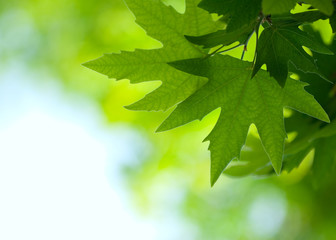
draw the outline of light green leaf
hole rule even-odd
[[[204,56],[205,53],[185,39],[184,35],[192,35],[197,36],[206,34],[217,30],[217,26],[213,21],[209,13],[197,7],[200,0],[186,0],[186,10],[184,14],[180,14],[171,7],[168,7],[159,0],[148,0],[144,1],[132,0],[127,0],[126,2],[131,11],[135,14],[137,23],[146,30],[148,35],[158,40],[163,44],[163,48],[150,50],[136,50],[133,52],[122,52],[119,54],[106,54],[102,57],[84,64],[85,66],[103,74],[111,78],[122,79],[130,79],[131,83],[136,83],[148,81],[158,80],[162,81],[162,85],[139,101],[132,105],[128,106],[129,109],[138,110],[165,110],[186,98],[204,84],[206,80],[203,78],[186,74],[182,72],[178,71],[166,64],[168,62],[184,59]]]
[[[253,174],[263,167],[268,166],[270,162],[268,156],[265,151],[261,143],[259,138],[251,134],[250,133],[247,137],[245,145],[242,150],[239,161],[232,161],[229,165],[224,171],[224,174],[235,177],[241,177]]]
[[[264,147],[276,172],[280,174],[282,162],[284,143],[286,136],[283,117],[283,107],[289,107],[324,121],[328,122],[329,118],[322,108],[315,100],[312,95],[308,94],[304,89],[305,84],[295,80],[289,79],[283,89],[265,71],[261,71],[251,80],[251,63],[238,60],[229,56],[217,55],[206,59],[193,59],[171,63],[171,65],[183,71],[199,76],[207,77],[210,81],[178,106],[162,124],[157,131],[165,131],[185,124],[194,120],[201,119],[215,109],[221,108],[221,114],[215,127],[206,140],[210,140],[211,162],[211,184],[213,185],[231,160],[239,157],[241,149],[244,144],[249,127],[253,122],[257,128]]]

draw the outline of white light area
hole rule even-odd
[[[248,218],[249,228],[253,233],[259,237],[264,237],[268,239],[278,233],[281,228],[286,216],[287,212],[287,204],[286,199],[283,193],[275,189],[263,189],[264,193],[259,194],[252,202],[248,214]]]
[[[105,239],[160,239],[158,229],[154,221],[141,217],[134,212],[124,196],[125,194],[118,184],[121,180],[119,175],[108,177],[106,167],[108,161],[114,164],[114,171],[117,172],[121,159],[127,159],[130,155],[126,150],[133,152],[132,144],[126,139],[131,139],[124,136],[122,142],[115,142],[117,149],[109,150],[114,146],[113,139],[117,141],[118,136],[108,137],[112,133],[92,122],[97,121],[92,115],[92,111],[79,110],[87,105],[79,106],[63,99],[56,86],[48,88],[37,89],[32,85],[19,80],[21,76],[16,76],[20,69],[16,69],[1,76],[0,91],[0,240],[44,240]],[[120,130],[121,134],[131,134],[129,130],[125,133]]]

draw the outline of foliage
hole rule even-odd
[[[107,54],[83,65],[117,80],[127,78],[133,83],[160,80],[162,85],[139,101],[127,107],[133,110],[164,111],[176,105],[175,109],[159,128],[159,131],[167,130],[203,117],[214,110],[220,108],[221,114],[216,125],[206,140],[210,140],[211,162],[211,181],[213,185],[223,171],[235,175],[256,174],[280,173],[282,169],[290,171],[299,165],[304,157],[314,148],[316,157],[312,169],[319,176],[329,175],[333,169],[336,153],[332,146],[335,136],[335,123],[328,124],[329,118],[333,120],[335,111],[333,84],[335,80],[334,69],[329,69],[322,64],[328,61],[335,61],[334,52],[336,48],[329,49],[306,25],[321,19],[328,20],[335,32],[335,1],[330,0],[318,1],[308,1],[312,6],[302,5],[300,14],[290,12],[297,2],[292,0],[281,1],[263,0],[246,1],[186,0],[186,9],[182,15],[159,0],[140,1],[136,0],[126,0],[127,5],[135,15],[137,23],[146,30],[148,35],[160,41],[163,46],[157,49]],[[245,144],[247,133],[252,123],[256,126],[263,147],[261,152],[254,142],[249,148],[261,153],[256,157],[247,159],[245,165],[232,160],[240,159],[241,150]],[[251,62],[243,61],[250,39],[254,33],[257,37],[254,57]],[[241,60],[223,54],[237,47],[243,47]],[[291,113],[284,121],[283,108],[291,108],[302,113]],[[296,133],[296,137],[285,142],[287,133]],[[293,72],[300,80],[290,78]],[[267,72],[261,69],[266,63]],[[268,161],[258,161],[259,157]],[[320,153],[324,151],[328,151],[326,155]]]

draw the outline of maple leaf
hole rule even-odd
[[[203,35],[218,29],[216,24],[212,19],[209,13],[197,7],[200,0],[187,0],[185,13],[181,14],[171,7],[168,7],[159,0],[148,0],[144,1],[132,0],[126,0],[127,5],[136,17],[136,21],[141,27],[145,29],[148,35],[158,40],[163,44],[163,48],[148,50],[140,50],[138,49],[133,52],[122,52],[119,54],[106,54],[102,57],[84,64],[84,66],[106,75],[111,78],[122,79],[130,79],[131,83],[136,83],[148,81],[158,80],[162,81],[162,85],[139,101],[127,107],[128,109],[139,110],[165,110],[188,97],[205,83],[206,79],[180,72],[165,63],[178,60],[205,56],[205,53],[197,47],[185,39],[184,35]]]
[[[265,63],[267,67],[267,72],[278,81],[281,86],[284,86],[288,75],[288,66],[289,62],[293,63],[296,68],[304,72],[309,72],[318,74],[323,77],[324,77],[319,71],[313,57],[306,53],[302,46],[304,46],[315,52],[332,55],[333,53],[327,48],[313,37],[295,27],[283,27],[280,25],[273,25],[265,29],[260,36],[257,48],[257,55],[252,76],[256,74],[263,64]]]
[[[238,60],[229,56],[217,55],[206,59],[192,59],[170,63],[176,68],[194,75],[207,77],[209,82],[179,105],[156,131],[165,131],[185,124],[194,120],[201,119],[215,109],[221,108],[221,113],[216,125],[206,140],[210,141],[209,148],[211,152],[211,184],[213,185],[231,160],[239,157],[241,149],[244,144],[249,127],[252,123],[256,124],[260,138],[272,164],[276,172],[280,174],[282,162],[284,143],[286,136],[283,117],[283,107],[289,107],[324,121],[329,122],[329,117],[315,100],[313,96],[307,93],[304,89],[305,84],[289,78],[283,89],[265,71],[261,71],[251,80],[251,63]]]

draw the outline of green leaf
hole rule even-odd
[[[258,16],[261,10],[261,0],[204,0],[198,5],[202,8],[212,13],[217,13],[217,14],[229,17],[228,25],[226,29],[228,32],[235,31],[245,25],[251,25],[251,22],[256,22]]]
[[[260,36],[257,48],[257,56],[255,65],[253,71],[253,76],[256,74],[263,64],[266,64],[267,70],[271,76],[275,78],[281,86],[284,86],[288,75],[288,66],[289,62],[293,63],[296,68],[304,72],[309,72],[318,74],[322,76],[317,67],[314,58],[304,51],[303,46],[304,46],[315,52],[332,55],[333,53],[321,43],[315,40],[313,36],[311,36],[295,27],[282,27],[274,25],[265,29]]]
[[[322,12],[329,16],[331,16],[333,14],[334,10],[334,6],[332,2],[332,0],[305,0],[306,3],[310,4],[314,7],[318,9]]]
[[[329,121],[328,116],[314,98],[304,90],[304,83],[289,79],[283,89],[265,71],[261,71],[251,80],[251,63],[238,60],[229,56],[217,55],[206,59],[193,59],[170,63],[175,67],[188,73],[209,78],[209,82],[178,106],[162,124],[157,131],[165,131],[180,126],[197,119],[201,119],[215,109],[221,108],[221,114],[215,127],[206,140],[210,140],[211,162],[211,184],[213,185],[231,160],[239,157],[241,149],[244,144],[249,127],[253,122],[257,128],[264,147],[276,172],[280,174],[282,162],[284,143],[286,136],[283,117],[283,107],[289,107],[324,121]]]
[[[324,138],[320,139],[314,143],[315,152],[313,166],[313,174],[315,175],[314,182],[318,185],[334,175],[336,171],[336,136],[331,136],[333,137]]]
[[[263,0],[262,5],[262,7],[264,14],[280,14],[287,13],[292,9],[295,7],[297,0],[280,0],[282,1],[274,0]],[[334,7],[332,1],[333,0],[305,0],[304,2],[308,4],[310,4],[314,7],[318,9],[322,12],[330,16],[333,12],[334,11]]]
[[[299,26],[305,23],[311,23],[317,21],[321,19],[323,20],[328,19],[328,16],[327,16],[319,11],[307,11],[309,12],[304,12],[293,14],[292,14],[272,15],[271,20],[272,18],[272,23],[278,26],[286,27],[291,26]]]
[[[331,16],[329,20],[330,22],[330,24],[332,28],[333,33],[335,33],[336,31],[336,11],[335,11],[332,16]]]
[[[189,75],[185,73],[178,71],[165,63],[183,59],[205,56],[205,53],[185,39],[184,35],[203,35],[217,30],[217,26],[213,21],[209,13],[197,7],[200,0],[186,0],[186,12],[183,15],[175,11],[172,7],[168,7],[158,0],[148,0],[144,1],[132,0],[127,0],[126,2],[131,11],[135,14],[137,23],[146,30],[148,35],[158,40],[163,44],[163,48],[150,50],[136,50],[133,52],[122,52],[119,54],[106,54],[102,57],[84,64],[85,66],[103,74],[111,78],[122,79],[130,79],[131,83],[136,83],[148,81],[158,80],[162,81],[162,85],[157,89],[147,95],[142,99],[134,104],[128,106],[129,109],[138,110],[165,110],[188,97],[207,81],[203,78]]]
[[[307,147],[301,150],[296,153],[285,155],[284,164],[283,169],[289,172],[298,167],[311,150],[315,149],[314,159],[312,167],[312,172],[314,176],[314,182],[317,186],[326,181],[334,174],[336,173],[336,147],[335,149],[336,141],[336,135],[333,135],[329,137],[319,138],[311,138],[309,142],[307,140]]]
[[[247,137],[245,145],[242,150],[239,161],[232,161],[229,165],[224,171],[224,174],[234,177],[241,177],[256,173],[260,169],[266,166],[270,165],[269,158],[264,149],[261,143],[259,138],[251,134],[250,133]]]
[[[247,27],[240,28],[234,31],[229,32],[226,30],[220,30],[216,32],[197,37],[191,36],[186,36],[186,39],[191,42],[195,44],[203,46],[206,48],[211,48],[219,45],[223,45],[226,46],[238,41],[238,42],[243,43],[245,42],[252,33],[254,25],[251,29],[251,26],[245,26]]]
[[[287,13],[292,9],[295,7],[297,1],[295,0],[280,0],[282,1],[276,0],[263,0],[262,3],[262,9],[264,14],[280,14]]]

